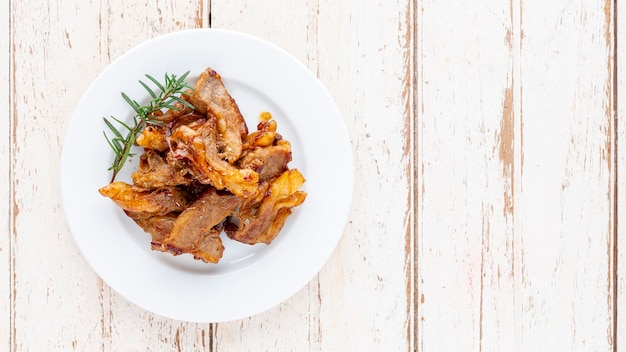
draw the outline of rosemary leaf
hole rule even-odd
[[[185,82],[186,77],[189,75],[189,71],[179,77],[175,75],[165,74],[164,84],[158,81],[148,74],[144,75],[161,91],[158,93],[147,84],[139,79],[139,82],[152,99],[145,105],[141,105],[123,92],[120,95],[133,110],[135,114],[132,119],[132,126],[112,116],[110,118],[129,132],[125,137],[114,125],[108,118],[103,118],[106,125],[113,135],[111,139],[104,130],[103,133],[108,144],[113,151],[115,155],[114,161],[108,170],[113,172],[110,183],[114,181],[116,176],[123,166],[129,157],[132,157],[131,149],[134,144],[139,133],[149,124],[161,125],[164,124],[154,116],[154,113],[166,109],[181,110],[175,103],[179,103],[190,109],[195,109],[192,104],[179,97],[183,94],[190,96],[188,89],[194,89]]]
[[[121,139],[123,138],[121,134],[111,123],[108,119],[104,118],[103,119],[105,123],[113,133],[115,136]],[[106,134],[105,135],[106,137]]]
[[[121,94],[124,99],[133,109],[137,114],[141,114],[140,108],[139,104],[135,101],[131,100],[123,91]]]
[[[157,97],[156,93],[146,84],[143,81],[139,80],[139,82],[150,95],[153,99],[156,99]]]
[[[117,155],[118,150],[119,152],[117,145],[112,142],[106,134],[107,133],[103,131],[104,136],[109,145],[114,151],[116,154]]]
[[[112,116],[110,117],[115,120],[118,123],[124,127],[130,132],[134,129],[132,128],[118,119]],[[123,137],[122,136],[118,134],[119,138],[123,139]],[[136,121],[135,122],[136,124]]]
[[[166,88],[157,80],[151,76],[147,74],[145,76],[155,84],[161,91],[162,92],[166,91]],[[170,85],[168,81],[168,76],[169,75],[165,74],[165,80],[166,86]]]
[[[181,98],[174,96],[172,96],[171,99],[176,101],[176,102],[180,103],[185,106],[191,109],[195,109],[195,108],[192,104],[185,100]]]

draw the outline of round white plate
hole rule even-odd
[[[69,227],[80,250],[94,270],[110,287],[135,304],[159,315],[192,322],[223,322],[247,317],[264,311],[280,303],[305,286],[324,265],[339,241],[348,217],[352,199],[354,170],[350,140],[341,115],[328,92],[306,67],[280,48],[260,39],[241,33],[211,28],[176,32],[152,39],[127,52],[106,68],[88,88],[75,110],[66,132],[61,159],[61,196]],[[128,121],[132,118],[131,110],[121,97],[121,91],[140,102],[148,100],[148,96],[137,80],[148,82],[144,74],[149,74],[161,81],[165,73],[181,75],[190,70],[189,82],[193,84],[201,72],[209,66],[222,75],[225,86],[237,102],[251,132],[256,130],[260,112],[269,111],[278,123],[278,132],[292,142],[293,158],[289,168],[298,168],[307,180],[303,188],[308,194],[306,201],[294,210],[277,238],[269,245],[259,244],[251,246],[232,241],[222,234],[225,248],[224,255],[219,264],[209,264],[193,260],[189,255],[174,256],[150,250],[150,238],[111,201],[98,193],[98,189],[108,184],[111,174],[107,169],[113,160],[113,154],[103,136],[103,117],[113,116]],[[127,163],[117,179],[130,182],[130,174],[136,167],[137,157]]]

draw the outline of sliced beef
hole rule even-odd
[[[265,147],[259,147],[246,151],[239,161],[237,163],[238,166],[245,169],[251,169],[259,174],[259,181],[265,181],[277,176],[287,169],[287,165],[292,159],[291,147],[288,141],[280,141],[279,144]]]
[[[173,160],[166,160],[165,156],[159,153],[154,150],[148,149],[141,155],[138,170],[131,175],[134,185],[145,188],[158,188],[171,186],[188,185],[193,182],[193,177],[184,163]]]
[[[199,182],[211,185],[219,190],[226,189],[239,197],[249,197],[255,195],[258,191],[258,173],[250,169],[240,169],[219,158],[215,140],[218,133],[216,128],[217,122],[211,115],[206,120],[194,122],[190,124],[176,127],[168,138],[170,148],[169,157],[186,162],[194,176]]]
[[[221,257],[223,247],[219,239],[220,223],[241,203],[241,199],[232,194],[219,192],[213,188],[209,188],[195,201],[177,217],[169,234],[162,243],[162,250],[175,254],[187,253],[191,254],[196,258],[208,262],[217,262]],[[206,237],[216,238],[211,239]]]
[[[151,242],[152,246],[160,246],[162,242],[171,231],[178,214],[179,213],[170,213],[163,215],[155,215],[151,213],[141,212],[133,212],[125,211],[126,214],[132,219],[146,232],[151,235],[152,239]]]
[[[219,157],[227,161],[232,164],[240,157],[242,150],[242,138],[248,134],[247,126],[234,99],[230,95],[224,86],[220,75],[211,68],[207,68],[200,76],[196,84],[195,91],[189,100],[198,111],[215,117],[217,121],[218,134],[216,142],[219,149]]]

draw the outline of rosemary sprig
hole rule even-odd
[[[112,164],[108,169],[113,171],[110,183],[114,181],[116,176],[125,163],[128,157],[132,157],[131,149],[135,142],[137,137],[148,124],[153,124],[158,125],[162,123],[156,118],[155,113],[166,109],[180,110],[175,104],[180,103],[194,110],[193,105],[181,98],[181,94],[188,95],[187,89],[194,89],[185,82],[186,77],[190,74],[188,70],[186,73],[179,77],[172,75],[165,74],[164,83],[160,82],[148,74],[144,75],[158,88],[158,93],[142,80],[138,81],[151,97],[150,102],[146,105],[140,105],[137,101],[130,99],[123,91],[121,94],[123,98],[130,106],[134,110],[135,114],[130,125],[123,122],[111,115],[111,119],[120,127],[116,127],[108,118],[103,117],[105,123],[113,135],[111,139],[104,130],[103,133],[107,142],[115,154],[115,158]],[[125,135],[121,132],[124,131]]]

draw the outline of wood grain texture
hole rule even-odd
[[[417,82],[417,175],[418,349],[423,350],[585,350],[612,350],[613,345],[613,235],[612,60],[612,3],[521,1],[503,2],[485,1],[460,9],[458,5],[448,8],[440,2],[418,1]],[[461,334],[448,334],[451,328]]]
[[[616,84],[614,88],[613,96],[616,109],[615,114],[616,127],[615,132],[617,144],[616,142],[616,206],[617,212],[616,216],[615,237],[616,241],[614,251],[616,265],[615,282],[615,326],[614,330],[616,335],[614,343],[616,352],[626,349],[626,239],[624,235],[626,229],[626,101],[624,94],[626,90],[626,45],[620,43],[626,43],[626,7],[617,5],[614,11],[616,28],[615,41],[620,44],[615,47],[615,72]]]
[[[419,351],[446,351],[513,350],[515,332],[513,259],[514,223],[514,109],[513,25],[511,4],[499,1],[482,1],[478,6],[473,3],[456,4],[425,0],[417,2],[417,125],[417,264],[418,272],[417,345]]]
[[[521,350],[581,350],[610,351],[613,347],[613,207],[612,88],[612,2],[558,1],[550,2],[523,0],[521,4],[521,154],[521,159],[515,215],[520,238],[515,248],[516,264],[516,309],[520,315],[517,347]]]
[[[0,241],[0,350],[14,351],[485,351],[626,351],[626,173],[626,105],[623,95],[626,79],[626,11],[613,0],[481,0],[453,3],[433,0],[263,0],[119,1],[71,0],[47,2],[0,0],[0,125],[0,223],[5,224]],[[142,41],[173,30],[208,26],[238,30],[272,41],[304,63],[330,91],[345,119],[354,151],[356,180],[353,208],[341,242],[327,264],[310,283],[287,301],[259,315],[229,323],[199,324],[175,321],[144,311],[117,294],[99,279],[80,255],[65,224],[58,189],[59,159],[65,128],[73,110],[88,85],[111,61]]]
[[[99,344],[102,339],[98,326],[99,312],[90,307],[97,307],[96,275],[85,269],[86,263],[78,252],[66,227],[59,201],[58,162],[65,123],[89,81],[88,72],[95,74],[100,68],[97,62],[84,56],[90,46],[96,51],[98,45],[91,39],[99,35],[90,24],[98,22],[98,8],[91,2],[71,3],[11,3],[11,52],[12,61],[11,82],[12,129],[11,159],[13,202],[11,238],[13,275],[11,285],[13,289],[10,303],[12,312],[12,350],[69,350],[77,346],[84,350],[93,344]],[[43,17],[32,14],[48,14]],[[39,337],[32,338],[35,331]]]
[[[411,347],[412,296],[411,291],[412,260],[411,256],[412,216],[411,176],[413,156],[412,151],[411,78],[413,36],[410,1],[335,1],[325,0],[319,2],[318,32],[319,76],[334,97],[346,121],[355,153],[355,191],[351,219],[335,254],[319,275],[321,308],[319,315],[321,331],[321,350],[354,351],[376,350],[385,351],[405,351]]]
[[[10,10],[9,1],[0,1],[0,58],[0,142],[0,168],[6,172],[0,171],[0,223],[3,227],[0,231],[0,350],[10,351],[11,347],[11,333],[12,329],[11,318],[12,311],[10,303],[12,293],[11,250],[12,213],[11,171],[10,159],[11,153],[10,148],[12,140],[11,129],[12,114],[10,100],[11,83],[10,78],[11,67],[10,54],[10,45],[11,35],[9,18]]]

